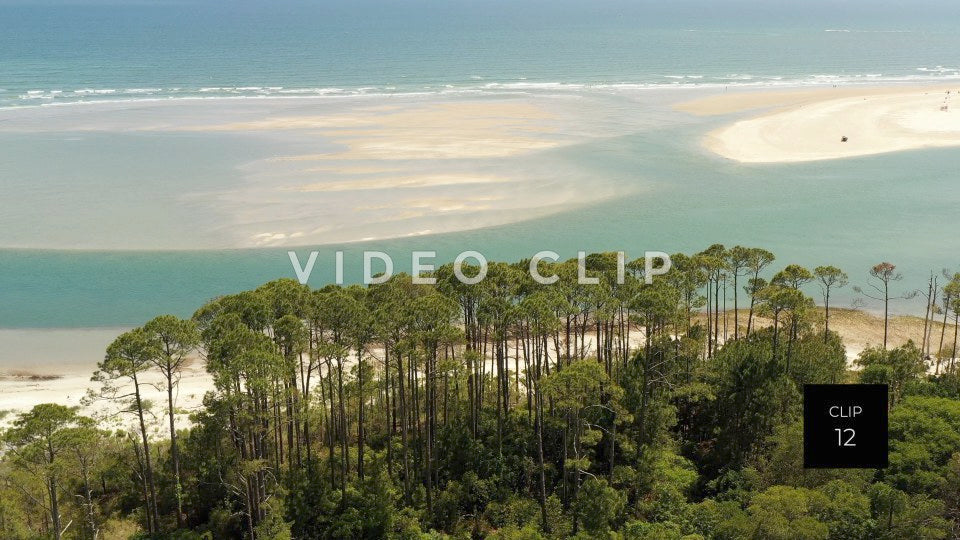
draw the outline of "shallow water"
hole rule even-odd
[[[953,175],[960,163],[960,153],[950,149],[926,150],[835,161],[776,165],[742,165],[719,159],[700,150],[696,142],[705,125],[668,127],[654,132],[626,135],[565,149],[562,157],[605,177],[637,185],[618,196],[544,217],[510,224],[445,234],[298,248],[302,261],[312,248],[322,252],[310,283],[319,286],[333,279],[334,250],[344,249],[347,281],[359,280],[363,249],[384,251],[395,256],[397,271],[408,269],[411,250],[437,250],[439,261],[448,261],[465,248],[480,251],[491,260],[516,260],[548,248],[571,257],[579,250],[625,250],[632,259],[646,250],[695,252],[715,242],[768,247],[778,256],[777,264],[833,264],[847,270],[854,283],[862,283],[870,266],[885,259],[895,263],[905,274],[904,288],[922,287],[929,271],[955,266],[960,242],[952,231],[960,198]],[[0,327],[59,327],[139,324],[161,311],[188,315],[204,301],[217,295],[249,288],[276,277],[295,277],[285,248],[247,250],[106,252],[95,251],[0,250]],[[850,306],[854,295],[848,290],[837,295],[838,301]],[[898,310],[909,310],[910,303],[900,303]]]
[[[348,281],[359,279],[361,249],[394,253],[398,271],[409,267],[410,250],[436,250],[442,262],[464,249],[479,250],[492,260],[514,260],[547,248],[574,257],[577,250],[625,250],[633,258],[646,249],[691,252],[715,242],[763,246],[778,254],[777,264],[837,264],[861,285],[870,266],[884,259],[895,263],[904,273],[903,289],[924,287],[929,271],[959,267],[956,228],[958,150],[938,149],[805,164],[739,165],[708,154],[698,144],[703,134],[731,118],[696,118],[671,111],[668,103],[737,88],[954,80],[960,76],[954,53],[960,45],[958,6],[935,3],[907,8],[873,2],[781,4],[730,2],[450,2],[252,3],[103,4],[0,2],[0,105],[0,115],[0,325],[7,329],[138,325],[161,311],[187,316],[206,299],[294,274],[284,247],[211,251],[222,246],[250,246],[257,234],[296,231],[287,221],[322,221],[339,212],[342,229],[302,240],[322,252],[311,285],[332,280],[333,251],[345,249]],[[434,210],[454,200],[493,194],[509,201],[473,212],[453,207],[443,215],[403,213],[387,225],[372,218],[395,195],[369,190],[362,206],[333,196],[261,189],[304,185],[302,175],[268,160],[280,154],[339,151],[340,143],[325,134],[128,130],[154,122],[206,122],[308,107],[338,112],[362,106],[437,104],[480,99],[544,104],[563,119],[564,146],[506,159],[461,161],[452,170],[523,178],[508,185],[441,186],[406,198]],[[405,163],[416,174],[451,174],[450,163]],[[57,106],[78,101],[114,101],[118,104]],[[855,297],[848,288],[837,300],[849,306]],[[111,120],[101,112],[112,107],[124,112]],[[271,101],[277,97],[312,96],[312,100]],[[916,310],[916,303],[899,302],[896,310]],[[367,237],[384,238],[364,243],[341,243]]]
[[[557,95],[496,93],[480,98],[426,96],[281,99],[198,99],[81,103],[42,108],[0,109],[0,126],[5,196],[0,202],[0,248],[75,249],[219,249],[349,242],[471,229],[536,217],[632,191],[630,181],[568,157],[583,145],[649,129],[656,124],[644,115],[652,106],[631,96],[566,92]]]

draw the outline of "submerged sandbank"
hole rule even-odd
[[[103,250],[220,249],[320,245],[463,231],[528,220],[599,201],[633,189],[582,171],[558,150],[611,135],[611,118],[600,103],[591,105],[569,96],[504,96],[479,99],[429,96],[238,100],[223,99],[96,103],[29,109],[0,109],[0,143],[11,141],[1,156],[9,160],[12,183],[0,205],[0,223],[12,232],[0,240],[0,248],[89,249]]]

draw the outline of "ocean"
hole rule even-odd
[[[958,266],[956,173],[960,155],[955,149],[931,149],[832,161],[769,165],[737,164],[711,155],[698,144],[705,133],[740,116],[698,118],[671,110],[670,104],[699,96],[748,89],[960,81],[960,5],[938,2],[904,5],[893,2],[572,2],[568,1],[138,2],[0,2],[0,329],[119,327],[141,324],[161,312],[188,316],[207,299],[294,274],[286,251],[322,252],[310,284],[320,286],[333,279],[333,252],[345,250],[348,282],[359,278],[361,250],[393,253],[399,270],[409,269],[409,252],[432,249],[443,263],[464,249],[479,250],[491,260],[516,260],[548,248],[571,258],[579,250],[625,250],[632,259],[646,250],[693,252],[717,242],[766,247],[778,256],[777,264],[836,265],[850,273],[852,283],[863,283],[870,265],[889,259],[904,273],[903,290],[925,287],[929,272]],[[149,124],[222,123],[258,115],[365,114],[385,108],[429,107],[467,102],[544,107],[561,119],[549,125],[531,120],[518,127],[524,140],[563,142],[521,155],[402,162],[419,179],[475,174],[498,178],[521,175],[525,182],[469,183],[422,188],[408,212],[377,221],[396,194],[370,189],[364,205],[348,206],[329,189],[304,194],[305,174],[276,157],[337,151],[343,143],[320,128],[289,134],[142,127]],[[309,233],[259,245],[252,240],[291,227],[309,221]],[[370,169],[369,156],[338,160],[337,165]],[[343,171],[312,171],[318,181],[342,181]],[[838,297],[842,305],[859,305],[849,288]],[[916,302],[900,302],[894,309],[917,312]],[[291,189],[267,193],[264,184]],[[473,201],[465,211],[455,201]]]

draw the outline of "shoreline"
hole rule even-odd
[[[675,110],[698,116],[717,116],[767,109],[758,115],[738,120],[710,132],[701,141],[703,147],[715,154],[739,163],[794,163],[858,157],[921,149],[960,146],[960,82],[950,85],[847,87],[767,92],[743,92],[717,95],[673,105]]]
[[[27,109],[94,104],[120,104],[132,102],[202,101],[217,100],[294,100],[371,98],[376,99],[432,96],[453,98],[530,95],[546,93],[594,91],[602,93],[686,90],[697,91],[724,91],[728,89],[770,91],[820,88],[838,86],[845,88],[938,85],[951,79],[945,75],[904,75],[872,76],[862,74],[836,77],[800,76],[789,78],[770,75],[744,79],[718,78],[704,80],[702,75],[662,75],[667,80],[626,82],[621,80],[578,81],[494,79],[468,84],[439,81],[421,86],[400,87],[384,82],[384,86],[346,85],[331,87],[299,86],[290,87],[262,85],[210,87],[115,88],[39,89],[20,91],[18,104],[0,104],[0,110]]]

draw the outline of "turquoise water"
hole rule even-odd
[[[641,256],[643,250],[695,251],[715,242],[765,246],[776,252],[780,263],[834,264],[847,270],[861,284],[869,266],[881,260],[892,260],[908,277],[903,287],[921,287],[928,271],[955,265],[958,241],[952,230],[960,197],[954,174],[960,162],[956,151],[938,149],[844,161],[785,166],[747,166],[733,164],[668,143],[626,137],[618,143],[635,150],[633,166],[650,178],[659,178],[648,192],[548,217],[497,227],[427,237],[296,249],[304,262],[311,248],[321,252],[310,283],[317,287],[333,280],[334,251],[344,249],[347,281],[359,280],[362,249],[382,250],[394,256],[397,270],[408,269],[411,250],[436,250],[440,261],[450,260],[463,249],[476,249],[492,260],[515,260],[549,248],[571,258],[579,250],[624,250],[632,257]],[[295,277],[285,249],[172,252],[95,252],[0,250],[0,319],[4,326],[41,327],[98,326],[137,324],[160,312],[191,313],[200,303],[216,295],[249,288],[276,277]],[[852,298],[849,290],[839,298],[848,303]]]
[[[3,0],[0,11],[0,104],[32,104],[88,99],[229,95],[377,93],[477,89],[493,86],[553,83],[578,84],[716,84],[858,79],[956,76],[959,8],[955,3],[928,0],[908,3],[867,1],[760,2],[720,0],[679,1],[541,0],[510,1],[428,0],[229,2],[186,0],[175,2],[117,0],[109,1]]]
[[[27,107],[16,115],[50,115],[60,103],[130,100],[123,110],[140,110],[137,99],[308,97],[332,110],[358,99],[368,103],[478,99],[583,99],[606,119],[592,128],[616,126],[607,137],[589,138],[558,151],[538,154],[531,170],[589,183],[584,192],[616,185],[618,194],[524,221],[444,234],[297,249],[322,251],[311,284],[331,281],[334,250],[345,249],[349,282],[359,278],[360,250],[375,248],[395,255],[398,271],[408,267],[410,250],[436,250],[442,262],[464,249],[481,250],[489,259],[514,260],[548,248],[570,257],[578,250],[621,249],[636,257],[644,250],[695,251],[715,242],[764,246],[778,254],[778,263],[839,265],[861,284],[870,265],[886,259],[905,273],[904,288],[922,287],[929,271],[957,265],[958,152],[953,149],[926,150],[827,162],[781,165],[739,165],[706,154],[697,143],[705,132],[731,118],[697,119],[668,110],[667,103],[726,88],[951,80],[960,77],[954,52],[960,47],[960,6],[930,2],[906,8],[874,2],[751,5],[745,2],[521,2],[456,2],[246,3],[0,3],[0,107]],[[186,315],[207,299],[294,274],[284,249],[156,251],[180,238],[202,238],[211,245],[231,240],[222,207],[170,198],[173,191],[213,192],[233,185],[238,163],[304,144],[297,140],[205,135],[107,132],[77,136],[61,125],[58,132],[0,132],[0,246],[89,246],[107,235],[119,245],[139,245],[144,231],[155,231],[156,244],[139,251],[0,249],[0,328],[56,328],[136,325],[163,311]],[[234,102],[211,99],[207,112]]]

